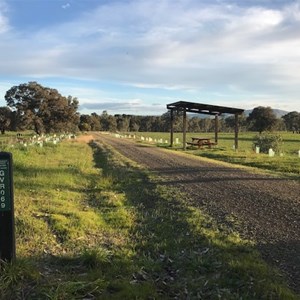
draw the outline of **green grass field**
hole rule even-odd
[[[13,154],[14,166],[17,260],[12,264],[2,263],[0,279],[0,299],[181,299],[297,299],[297,295],[288,289],[281,275],[266,265],[251,242],[241,239],[237,233],[225,227],[219,225],[201,211],[185,203],[185,198],[175,190],[161,186],[155,177],[105,146],[100,148],[95,144],[91,145],[74,142],[64,142],[57,145],[49,144],[42,148],[35,146],[28,147],[18,146],[9,149]]]

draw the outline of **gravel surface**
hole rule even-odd
[[[161,184],[175,186],[185,193],[189,202],[199,207],[219,222],[230,225],[234,219],[234,226],[244,238],[254,240],[266,261],[280,269],[286,276],[291,288],[300,294],[300,182],[292,180],[252,173],[242,169],[231,167],[186,155],[182,155],[154,147],[146,147],[129,140],[115,138],[108,135],[95,134],[95,138],[112,146],[120,153],[155,172],[160,176]]]

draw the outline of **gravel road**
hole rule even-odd
[[[286,276],[291,288],[300,294],[300,182],[293,180],[252,173],[242,169],[231,167],[215,162],[211,162],[190,156],[153,147],[145,147],[130,140],[116,138],[102,134],[94,134],[95,138],[114,147],[119,152],[130,159],[146,167],[160,176],[161,184],[175,186],[186,194],[187,200],[195,206],[199,207],[219,222],[230,225],[229,218],[234,220],[238,230],[243,237],[255,241],[265,260],[279,268]]]

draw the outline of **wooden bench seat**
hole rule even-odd
[[[218,144],[214,142],[202,141],[200,142],[187,142],[187,145],[192,146],[194,146],[200,148],[206,146],[208,146],[210,149],[213,145],[214,146]]]
[[[195,146],[199,146],[199,143],[195,142],[187,142],[188,145]]]

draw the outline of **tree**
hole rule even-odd
[[[152,125],[151,118],[148,116],[142,116],[140,120],[140,128],[139,130],[143,132],[150,132],[152,127]]]
[[[4,134],[6,130],[9,130],[12,122],[12,111],[8,108],[10,107],[0,107],[0,129],[2,134]]]
[[[183,127],[183,112],[177,111],[173,111],[173,128],[174,132],[178,132],[182,131]],[[165,132],[170,131],[171,127],[171,113],[172,112],[168,111],[161,116],[161,119],[164,133]]]
[[[99,131],[101,130],[100,117],[100,116],[95,113],[92,113],[91,116],[91,130],[94,131]]]
[[[163,126],[163,122],[161,117],[159,116],[152,116],[151,120],[152,122],[151,131],[154,132],[160,132],[164,130],[162,130]]]
[[[80,130],[83,131],[90,131],[92,127],[92,117],[90,115],[82,114],[81,116],[80,114],[80,120],[79,125],[78,125]]]
[[[235,129],[235,116],[233,115],[231,116],[229,116],[224,119],[225,125],[230,131],[234,131]],[[238,124],[239,130],[243,130],[246,129],[246,118],[245,114],[242,114],[238,116]]]
[[[200,127],[200,131],[201,131],[205,132],[214,131],[214,120],[210,118],[202,118],[204,119],[200,119],[199,123]]]
[[[294,132],[300,132],[300,114],[299,112],[293,111],[283,116],[282,118],[284,121],[287,129]]]
[[[140,125],[140,121],[138,117],[139,116],[131,116],[130,118],[129,127],[129,131],[134,132],[135,132],[139,131]]]
[[[264,107],[261,106],[254,108],[247,119],[247,120],[250,124],[249,130],[257,131],[261,134],[264,131],[272,131],[276,125],[277,123],[277,118],[271,107]]]
[[[53,132],[63,132],[74,131],[78,128],[79,118],[79,114],[77,113],[78,105],[78,99],[70,96],[66,97],[63,96],[55,89],[44,87],[36,82],[31,82],[27,83],[18,85],[20,86],[15,86],[6,92],[5,98],[8,106],[14,110],[16,115],[16,120],[18,120],[17,127],[21,129],[33,129],[37,134]]]
[[[199,132],[200,130],[199,122],[199,118],[197,117],[193,117],[189,119],[188,120],[188,131],[191,132]]]
[[[115,132],[117,129],[117,125],[116,118],[114,116],[107,114],[109,113],[105,110],[104,110],[101,115],[100,118],[100,122],[102,130],[106,131],[110,131]]]
[[[79,118],[79,114],[77,113],[78,103],[78,99],[70,96],[66,97],[61,96],[56,90],[52,90],[52,93],[48,99],[43,104],[40,109],[40,118],[43,123],[44,131],[48,133],[53,132],[74,132],[78,130]]]
[[[128,117],[124,114],[122,115],[115,115],[116,120],[117,124],[117,130],[121,132],[128,132],[129,130],[129,124],[130,122]]]

